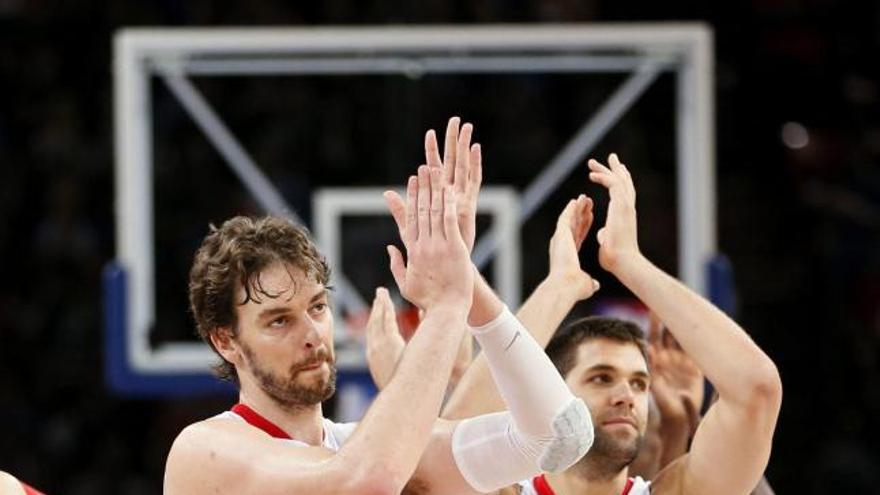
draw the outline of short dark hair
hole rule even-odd
[[[546,352],[563,378],[575,366],[580,345],[591,340],[602,339],[623,343],[630,343],[636,346],[647,363],[647,344],[643,332],[635,323],[615,318],[595,316],[590,316],[573,321],[560,329],[553,337],[547,345]]]
[[[330,277],[330,269],[324,257],[320,254],[305,228],[296,225],[284,218],[269,216],[258,218],[238,216],[226,221],[218,228],[213,225],[197,251],[189,275],[189,302],[199,335],[217,352],[209,337],[223,327],[230,327],[235,336],[238,326],[235,304],[242,305],[251,300],[259,302],[262,295],[271,298],[278,296],[264,291],[259,280],[260,272],[275,262],[285,263],[301,270],[316,282],[327,285]],[[224,380],[237,381],[234,366],[221,358],[221,363],[214,367],[215,374]],[[245,300],[235,301],[236,293],[239,287],[245,288]]]

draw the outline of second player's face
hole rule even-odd
[[[335,373],[333,346],[333,318],[329,308],[326,288],[304,274],[301,270],[281,263],[274,263],[261,272],[257,287],[262,289],[255,295],[260,301],[251,300],[237,307],[239,327],[236,340],[242,351],[242,362],[239,368],[239,375],[244,371],[268,395],[283,405],[292,406],[315,404],[327,399],[335,389]],[[237,302],[245,299],[245,291],[241,288]]]
[[[647,426],[650,379],[646,362],[636,345],[605,339],[595,339],[579,345],[576,363],[566,376],[566,381],[573,393],[585,401],[590,409],[594,423],[595,441],[592,451],[624,459],[636,456]]]

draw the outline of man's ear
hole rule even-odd
[[[217,327],[216,331],[210,334],[211,343],[220,355],[227,361],[233,364],[240,364],[241,357],[240,348],[234,336],[232,328],[228,327]]]

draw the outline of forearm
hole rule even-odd
[[[576,291],[560,277],[550,276],[540,283],[520,308],[516,316],[541,347],[545,346],[578,299]],[[462,419],[492,412],[496,412],[505,409],[504,402],[495,385],[485,355],[481,352],[463,376],[444,409],[443,417],[447,419]],[[500,315],[501,301],[493,303],[491,298],[497,298],[482,278],[476,287],[474,306],[469,320],[478,324],[484,324]],[[483,311],[474,317],[474,311],[483,306],[488,306],[493,309]]]
[[[547,355],[516,318],[505,308],[501,314],[483,327],[472,328],[473,333],[487,361],[488,367],[499,392],[517,424],[524,432],[533,435],[547,434],[550,428],[545,418],[551,418],[575,398]]]
[[[590,414],[582,400],[575,398],[543,350],[507,309],[485,326],[471,329],[484,352],[488,368],[509,411],[462,420],[453,434],[453,450],[457,464],[462,474],[472,487],[483,492],[499,489],[521,479],[527,479],[541,472],[561,472],[569,467],[586,453],[592,443],[593,433]]]
[[[754,396],[755,390],[774,389],[778,386],[778,374],[774,365],[769,358],[734,321],[712,304],[654,265],[641,255],[634,257],[615,271],[615,276],[661,319],[686,352],[717,389],[722,398],[729,401],[750,401]]]
[[[550,275],[541,282],[516,313],[516,317],[535,339],[542,348],[546,346],[560,325],[579,299],[577,291],[562,277]]]
[[[429,309],[406,349],[393,376],[384,390],[379,394],[345,448],[363,455],[362,459],[384,459],[393,475],[400,477],[399,481],[404,484],[415,470],[419,458],[429,440],[431,431],[437,418],[458,347],[465,330],[465,316],[463,312],[447,311],[433,311]]]
[[[451,420],[463,419],[504,409],[504,403],[495,386],[484,353],[480,352],[463,375],[450,397],[442,413],[442,418]],[[475,286],[472,306],[468,318],[468,325],[481,325],[491,321],[499,315],[504,307],[502,302],[497,297],[475,267]]]

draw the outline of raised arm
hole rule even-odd
[[[714,385],[721,397],[698,426],[689,454],[667,469],[680,470],[680,494],[748,494],[759,481],[768,462],[782,395],[779,374],[773,362],[734,321],[709,302],[654,265],[642,255],[638,247],[635,204],[636,194],[632,179],[626,167],[612,153],[607,167],[594,160],[589,160],[590,180],[608,188],[610,199],[606,224],[598,233],[600,265],[613,274],[660,318],[685,351]]]
[[[176,441],[169,458],[165,484],[167,493],[212,493],[261,494],[284,493],[335,494],[398,494],[415,471],[420,457],[431,439],[448,379],[465,327],[473,289],[473,273],[465,245],[458,230],[453,189],[441,186],[441,174],[423,166],[408,182],[406,207],[408,220],[403,238],[408,260],[395,248],[389,247],[393,275],[407,298],[425,309],[425,316],[401,359],[396,372],[343,447],[335,454],[322,448],[297,448],[277,441],[245,425],[229,421],[206,421],[185,430]]]
[[[366,327],[366,359],[371,376],[378,390],[383,390],[390,380],[398,363],[400,358],[403,354],[406,344],[398,326],[394,306],[387,289],[383,287],[378,287],[374,298]]]
[[[472,491],[487,492],[502,488],[545,471],[556,472],[567,468],[585,454],[592,442],[592,425],[589,412],[581,399],[575,398],[541,347],[506,308],[483,280],[479,277],[476,282],[473,304],[477,309],[471,312],[468,319],[473,334],[487,357],[488,368],[508,408],[506,412],[466,419],[450,428],[449,435],[439,437],[435,444],[440,450],[420,466],[419,477],[425,467],[423,480],[429,486],[445,485],[437,474],[443,459],[454,460],[455,472],[465,479]],[[461,146],[457,152],[454,170],[450,171],[448,163],[444,168],[435,155],[432,170],[443,170],[455,186],[466,179],[469,184],[473,181],[474,169],[467,164],[461,167],[460,159],[467,147]],[[400,230],[404,232],[406,216],[401,213],[399,196],[388,192],[386,199]],[[474,224],[475,207],[468,218],[459,217],[459,226],[463,233]],[[429,155],[435,154],[433,133],[429,132],[426,138],[426,150]],[[471,147],[470,157],[479,159],[479,148]],[[461,130],[464,136],[469,127],[466,123]]]
[[[464,334],[463,323],[472,299],[472,273],[468,273],[468,251],[458,229],[454,192],[451,186],[441,185],[441,172],[424,166],[419,169],[417,181],[410,177],[407,194],[407,222],[403,241],[407,252],[407,264],[396,248],[389,246],[392,274],[405,297],[425,310],[424,318],[407,347],[389,384],[377,398],[357,429],[367,432],[359,437],[357,431],[346,447],[356,440],[363,441],[367,455],[387,455],[396,475],[395,486],[403,487],[415,470],[420,456],[427,445],[437,417],[458,347]]]
[[[550,241],[549,252],[549,273],[520,308],[516,316],[541,347],[545,346],[563,320],[577,302],[589,298],[599,287],[598,282],[582,269],[578,257],[578,251],[593,222],[592,201],[587,197],[582,195],[568,203],[558,218],[555,231]],[[443,417],[447,419],[461,419],[504,409],[505,404],[498,392],[489,370],[485,355],[481,353],[467,370],[444,408]],[[474,297],[486,292],[484,299],[489,298],[490,289],[478,278]],[[472,313],[481,311],[487,305],[473,304]],[[469,319],[488,319],[485,315],[472,314]]]
[[[404,350],[406,344],[398,327],[395,309],[388,292],[384,287],[378,287],[376,293],[367,324],[365,335],[366,353],[368,368],[378,390],[384,389],[391,377]],[[453,390],[473,359],[473,348],[472,339],[469,335],[465,335],[460,345],[452,371],[447,390]]]
[[[701,418],[700,411],[704,396],[704,378],[702,373],[656,316],[650,312],[650,327],[648,333],[648,354],[651,378],[650,389],[652,401],[644,444],[636,459],[630,466],[630,475],[640,475],[645,479],[652,479],[664,467],[687,453],[691,439]]]

